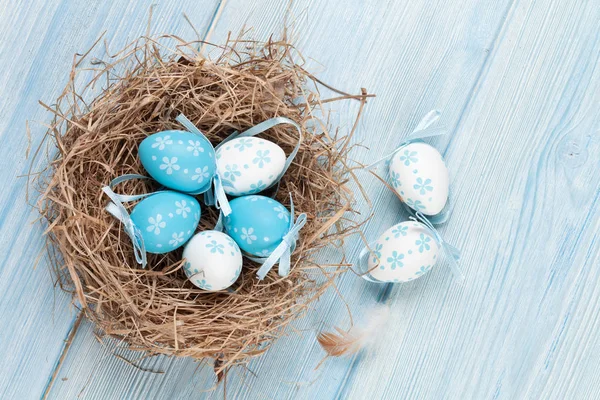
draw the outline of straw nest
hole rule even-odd
[[[329,126],[324,103],[347,99],[360,101],[360,110],[369,96],[364,89],[360,95],[349,95],[329,87],[304,70],[302,57],[286,40],[263,43],[229,39],[222,47],[199,42],[186,42],[171,35],[155,38],[142,37],[103,61],[94,58],[84,67],[88,54],[76,56],[68,85],[52,106],[45,106],[54,116],[47,135],[56,149],[47,169],[35,180],[40,194],[38,206],[46,225],[51,264],[61,287],[72,292],[76,301],[101,334],[118,337],[131,348],[158,354],[214,359],[217,372],[261,354],[285,331],[285,327],[300,316],[348,267],[342,256],[336,265],[319,265],[313,260],[317,251],[328,246],[341,246],[344,237],[356,231],[358,225],[352,221],[352,193],[345,187],[353,173],[347,162],[350,140],[360,113],[350,132],[343,135]],[[274,197],[289,208],[289,192],[293,197],[296,213],[307,213],[308,219],[292,257],[292,272],[284,278],[278,276],[275,267],[262,282],[255,278],[257,265],[245,258],[242,274],[229,292],[208,293],[193,286],[186,278],[182,268],[182,249],[163,255],[148,255],[148,268],[143,269],[136,263],[131,243],[119,222],[105,211],[107,200],[101,189],[116,177],[125,174],[146,174],[137,156],[138,145],[147,136],[162,130],[181,129],[174,119],[181,112],[204,132],[214,145],[236,130],[241,131],[271,117],[284,116],[301,123],[305,136],[298,154]],[[298,140],[294,131],[284,127],[274,127],[262,135],[289,152]],[[138,194],[158,190],[157,184],[146,181],[129,181],[115,188],[121,193]],[[204,206],[199,230],[212,229],[218,216],[217,210]],[[325,86],[331,97],[320,100],[319,92]],[[208,49],[217,56],[205,57],[201,54]],[[126,205],[130,211],[135,203]]]

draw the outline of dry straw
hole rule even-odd
[[[61,288],[71,291],[85,314],[103,334],[118,337],[131,348],[158,354],[214,359],[218,374],[263,352],[285,331],[285,327],[304,313],[348,266],[343,258],[336,265],[319,265],[313,260],[317,251],[329,246],[341,246],[345,237],[358,229],[352,208],[353,194],[345,185],[355,175],[347,162],[353,133],[367,96],[365,89],[357,96],[334,90],[304,70],[302,57],[286,40],[263,43],[230,39],[222,46],[183,41],[173,35],[154,38],[143,37],[102,61],[95,59],[84,69],[83,64],[90,52],[75,58],[68,85],[52,106],[43,105],[55,115],[47,134],[57,150],[48,167],[35,181],[41,194],[38,206],[46,225],[51,263]],[[149,255],[147,270],[136,264],[131,243],[118,222],[104,210],[108,200],[100,189],[121,174],[146,174],[137,157],[138,144],[147,136],[162,130],[181,129],[174,119],[182,112],[204,132],[214,145],[236,130],[243,130],[272,117],[284,116],[299,122],[305,131],[303,143],[275,198],[289,207],[288,193],[292,193],[297,213],[308,213],[308,220],[292,258],[292,272],[283,279],[273,269],[263,281],[256,280],[257,265],[245,259],[242,275],[229,292],[207,293],[193,286],[182,272],[181,250],[162,255]],[[339,100],[359,100],[360,110],[350,133],[343,135],[329,126],[323,104]],[[276,126],[262,135],[289,152],[298,140],[294,130]],[[157,184],[145,181],[125,183],[116,188],[120,193],[137,194],[158,190]],[[212,229],[218,216],[216,209],[204,207],[199,230]],[[211,47],[217,56],[205,58],[197,50],[201,45]],[[333,97],[321,100],[318,92],[324,86]],[[87,103],[86,98],[99,86],[100,94]]]

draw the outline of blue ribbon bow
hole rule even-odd
[[[260,257],[246,257],[251,260],[262,264],[257,273],[258,280],[262,280],[273,267],[275,264],[279,263],[278,274],[283,277],[289,274],[291,267],[291,254],[295,249],[300,230],[303,228],[307,221],[307,217],[306,213],[300,214],[294,223],[294,206],[290,193],[291,206],[290,219],[290,223],[288,231],[283,237],[281,242],[268,257],[264,258]]]
[[[445,127],[431,127],[439,118],[441,114],[438,110],[430,110],[422,119],[412,133],[407,136],[395,150],[365,167],[368,169],[392,157],[404,147],[409,144],[418,140],[447,134]]]
[[[138,264],[145,268],[147,264],[146,252],[143,238],[141,232],[133,222],[129,214],[121,202],[134,201],[154,193],[139,195],[124,195],[116,194],[112,189],[116,184],[133,179],[149,179],[141,175],[129,174],[117,178],[112,181],[109,186],[102,187],[103,192],[113,201],[107,205],[105,209],[123,224],[124,230],[131,240],[133,245],[135,258]]]
[[[458,265],[458,261],[460,260],[461,254],[460,250],[454,246],[445,241],[429,220],[420,212],[416,212],[416,217],[410,217],[411,220],[420,222],[428,228],[434,236],[434,238],[441,248],[447,260],[451,270],[456,280],[460,282],[464,280],[464,275]]]
[[[218,174],[214,174],[216,175],[212,178],[212,182],[206,190],[200,192],[188,193],[194,195],[205,194],[205,204],[209,205],[213,205],[218,209],[220,209],[225,216],[229,215],[232,212],[225,192],[223,188],[222,181]],[[185,115],[179,114],[175,119],[190,132],[206,137]],[[216,152],[216,147],[212,149]]]
[[[389,282],[383,282],[371,277],[369,273],[368,264],[368,257],[371,253],[371,249],[370,249],[375,242],[369,244],[363,248],[359,254],[359,268],[360,272],[364,271],[363,275],[359,275],[365,280],[375,283],[391,283]]]
[[[423,139],[437,136],[446,135],[448,132],[445,127],[432,127],[433,124],[439,119],[441,114],[438,110],[430,110],[422,119],[412,133],[408,135],[396,149],[390,153],[367,166],[366,170],[392,157],[408,144],[419,141]],[[449,194],[447,204],[441,212],[433,216],[430,216],[428,221],[434,224],[441,224],[447,221],[448,218],[452,209],[452,197],[450,192]],[[417,212],[403,202],[402,205],[408,213],[415,217]]]

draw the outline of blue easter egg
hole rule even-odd
[[[156,133],[143,140],[139,147],[139,156],[142,164],[146,170],[156,181],[169,188],[183,192],[192,193],[199,193],[208,189],[216,170],[216,161],[214,149],[210,142],[203,136],[186,131],[170,130]]]
[[[145,248],[148,253],[161,254],[177,249],[186,243],[194,233],[199,223],[201,212],[199,203],[194,197],[173,191],[166,191],[151,195],[140,201],[134,208],[131,214],[132,221],[140,231],[144,240]]]
[[[230,203],[232,212],[224,220],[224,227],[229,235],[243,251],[251,255],[262,257],[267,257],[281,242],[283,237],[290,230],[290,212],[280,203],[268,197],[257,195],[250,195],[233,199]]]

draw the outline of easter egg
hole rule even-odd
[[[224,226],[226,231],[244,252],[254,256],[267,257],[281,242],[284,236],[290,231],[290,212],[280,203],[268,197],[257,195],[250,195],[233,199],[230,203],[232,212],[224,220]]]
[[[446,204],[448,198],[449,186],[448,170],[441,155],[434,147],[422,142],[415,142],[402,147],[392,158],[389,165],[389,179],[391,185],[409,207],[426,215],[435,215],[440,213]]]
[[[194,197],[173,191],[164,191],[149,196],[140,201],[134,208],[131,214],[131,219],[142,235],[147,253],[162,254],[177,249],[187,242],[194,232],[199,223],[201,212],[199,203]]]
[[[168,188],[187,193],[201,193],[209,188],[216,169],[214,149],[209,141],[203,136],[186,131],[170,130],[156,133],[143,140],[139,147],[139,155],[141,163],[149,174],[157,181]]]
[[[194,285],[203,290],[214,291],[222,290],[232,285],[238,278],[241,272],[242,266],[242,257],[241,252],[237,244],[227,234],[217,231],[203,231],[198,233],[186,244],[183,255],[186,260],[184,267],[185,274]]]
[[[385,231],[371,247],[368,262],[369,274],[378,281],[385,282],[407,282],[420,277],[429,271],[436,263],[439,251],[439,246],[430,230],[424,225],[418,222],[407,221],[398,224]]]
[[[276,144],[265,139],[253,137],[243,137],[230,140],[216,150],[217,166],[217,173],[222,179],[224,191],[230,196],[238,196],[257,193],[267,188],[276,181],[284,169],[286,158],[284,151]]]

